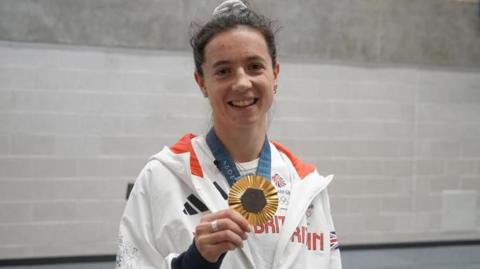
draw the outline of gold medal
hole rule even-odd
[[[256,175],[249,175],[241,178],[234,184],[230,190],[228,200],[229,206],[246,218],[251,225],[259,225],[265,223],[269,220],[272,219],[276,212],[278,205],[278,200],[277,191],[270,181],[269,181],[264,177]]]

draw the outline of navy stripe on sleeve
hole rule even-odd
[[[216,269],[220,268],[221,264],[226,253],[224,253],[221,255],[216,263],[212,263],[203,258],[196,247],[193,241],[188,249],[177,257],[173,259],[171,264],[173,269]]]

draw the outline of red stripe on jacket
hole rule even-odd
[[[201,167],[196,154],[194,150],[192,145],[191,140],[196,137],[196,135],[192,133],[188,133],[178,140],[174,145],[170,147],[171,151],[177,154],[179,154],[189,152],[190,154],[190,165],[191,173],[196,176],[204,178],[203,177],[203,171]]]
[[[170,147],[171,151],[177,154],[186,153],[190,153],[190,165],[191,173],[196,176],[203,177],[203,171],[201,167],[196,154],[193,148],[191,140],[197,136],[192,133],[188,133],[178,140],[174,145]],[[315,170],[315,166],[309,164],[302,161],[284,146],[276,142],[271,141],[278,150],[284,154],[289,158],[300,177],[302,179],[304,178]]]

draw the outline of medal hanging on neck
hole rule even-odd
[[[215,163],[217,167],[225,177],[231,188],[229,193],[228,200],[229,206],[246,218],[251,225],[259,225],[265,223],[275,215],[278,205],[278,196],[275,188],[270,181],[271,175],[271,165],[270,146],[267,138],[265,136],[265,141],[261,152],[256,175],[241,176],[234,162],[228,154],[225,148],[214,132],[213,127],[206,136],[206,141],[215,158]]]

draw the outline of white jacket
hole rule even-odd
[[[205,150],[205,138],[187,134],[172,147],[166,147],[160,152],[152,157],[141,172],[136,181],[127,203],[120,225],[117,259],[117,268],[131,268],[154,269],[171,268],[171,260],[187,249],[193,241],[193,232],[200,219],[205,213],[218,211],[229,207],[224,195],[228,191],[225,179],[214,165],[211,152]],[[341,269],[340,255],[330,211],[330,206],[326,188],[334,176],[321,177],[313,166],[303,163],[281,145],[271,142],[272,175],[277,173],[290,178],[292,183],[289,204],[279,232],[278,239],[271,268],[322,268]],[[243,248],[228,252],[223,260],[221,268],[257,268],[253,261],[251,252],[247,243]],[[223,196],[219,188],[224,190]]]

